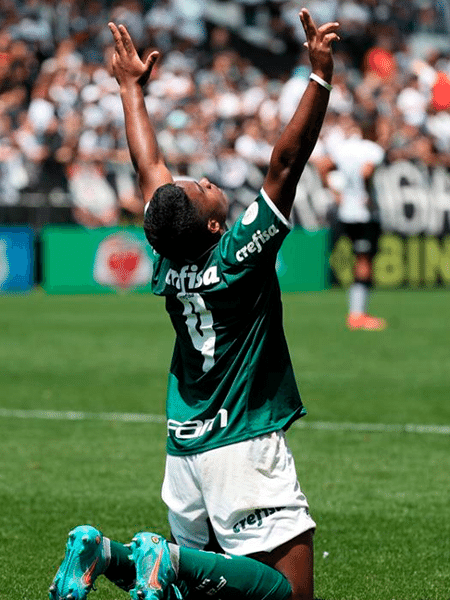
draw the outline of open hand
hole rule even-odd
[[[117,26],[111,22],[108,25],[112,33],[115,44],[115,50],[112,61],[113,72],[119,84],[137,83],[142,86],[147,83],[152,71],[154,65],[159,56],[159,51],[151,52],[145,62],[140,59],[132,40],[124,24]]]
[[[332,42],[341,40],[336,32],[339,26],[338,22],[327,23],[319,27],[316,26],[308,10],[304,8],[300,11],[299,16],[303,26],[306,36],[306,41],[304,45],[308,48],[312,69],[317,74],[330,84],[333,68],[333,62],[331,48]]]

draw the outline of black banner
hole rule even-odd
[[[413,287],[442,285],[450,285],[450,171],[443,167],[429,168],[422,164],[402,161],[379,167],[374,175],[373,184],[383,234],[380,239],[378,252],[374,260],[374,285],[386,287],[409,286]],[[330,192],[323,185],[314,167],[308,165],[299,185],[294,205],[293,218],[295,223],[307,229],[314,229],[326,226],[333,228],[333,199]],[[330,259],[330,264],[335,282],[345,286],[353,281],[352,269],[354,259],[350,239],[334,236]]]

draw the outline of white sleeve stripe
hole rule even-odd
[[[292,224],[289,221],[280,211],[269,197],[263,188],[261,188],[260,193],[263,198],[267,204],[275,214],[289,229],[293,228]]]

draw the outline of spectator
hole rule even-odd
[[[242,135],[237,138],[235,145],[235,149],[238,154],[250,162],[260,166],[268,166],[273,147],[267,143],[262,133],[261,127],[256,119],[252,119],[245,123]]]
[[[7,205],[14,205],[18,204],[20,197],[20,190],[26,187],[28,183],[28,175],[25,168],[23,155],[14,140],[10,134],[11,125],[10,119],[6,114],[0,117],[0,203]]]
[[[258,23],[257,19],[259,12],[258,8],[264,3],[260,0],[239,0],[243,10],[244,25],[248,27],[255,27]]]
[[[254,64],[238,44],[239,27],[234,31],[221,25],[206,27],[206,3],[198,1],[159,0],[150,4],[135,0],[117,0],[109,6],[99,0],[76,1],[4,0],[0,17],[0,110],[2,154],[9,165],[18,163],[16,187],[12,189],[6,165],[0,174],[0,187],[11,190],[1,195],[0,202],[19,202],[26,192],[41,190],[48,194],[53,185],[70,193],[74,190],[74,171],[82,171],[84,179],[99,180],[117,221],[122,213],[136,220],[142,209],[134,180],[126,166],[128,155],[122,135],[123,115],[116,82],[102,65],[111,51],[106,23],[112,16],[126,23],[141,50],[157,45],[163,52],[158,78],[151,82],[145,102],[157,127],[160,140],[177,171],[186,171],[186,155],[192,155],[189,169],[196,173],[201,169],[234,194],[233,180],[257,181],[267,162],[267,155],[277,131],[289,119],[309,76],[308,66],[301,61],[286,72],[286,62],[290,54],[296,55],[305,38],[298,19],[298,3],[288,0],[247,2],[247,21],[267,29],[267,47],[279,67],[276,74],[266,72],[265,62]],[[446,19],[435,3],[397,0],[306,0],[306,5],[319,23],[340,18],[344,41],[336,48],[334,87],[330,99],[330,113],[323,135],[337,135],[335,119],[353,113],[362,123],[372,123],[374,137],[391,158],[414,158],[422,152],[428,164],[448,164],[450,147],[448,104],[450,80],[449,52],[436,52],[419,60],[412,55],[407,36],[416,30],[440,32]],[[280,61],[273,40],[285,44]],[[249,166],[256,157],[259,166],[256,171]],[[213,162],[207,157],[212,153],[217,157]],[[236,201],[245,203],[245,193]],[[244,9],[241,24],[245,25]]]
[[[112,226],[118,224],[119,212],[116,197],[114,190],[107,180],[105,168],[102,162],[93,158],[89,160],[87,156],[84,161],[78,160],[72,163],[68,170],[68,184],[74,206],[73,214],[77,222],[87,227]]]
[[[419,81],[417,76],[411,75],[405,87],[400,93],[397,99],[397,106],[401,112],[406,123],[416,126],[420,126],[424,123],[426,116],[426,110],[429,99],[425,93],[420,90]]]

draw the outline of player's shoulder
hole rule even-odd
[[[258,193],[254,201],[245,209],[237,220],[237,224],[246,226],[250,225],[258,220],[258,218],[269,218],[269,220],[274,220],[281,223],[290,229],[291,225],[289,221],[281,212],[263,188],[261,188]]]

